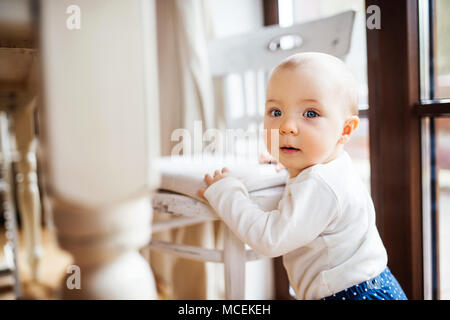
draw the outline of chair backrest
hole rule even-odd
[[[265,89],[271,70],[283,59],[295,53],[312,51],[326,53],[343,59],[349,50],[355,11],[347,11],[337,15],[284,28],[277,26],[266,27],[249,34],[211,40],[208,45],[209,63],[214,84],[216,108],[225,111],[226,125],[228,129],[261,130],[263,125],[263,119],[265,104]]]

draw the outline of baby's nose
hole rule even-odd
[[[285,121],[280,127],[280,134],[291,134],[295,135],[298,134],[298,130],[296,124],[291,121]]]

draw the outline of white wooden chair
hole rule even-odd
[[[264,111],[264,92],[270,71],[283,59],[294,53],[313,51],[323,52],[342,58],[346,55],[349,49],[354,16],[353,10],[330,17],[285,28],[277,26],[265,27],[250,34],[214,40],[209,43],[209,63],[214,82],[216,107],[225,110],[227,128],[250,130],[261,130]],[[261,257],[252,250],[246,250],[244,244],[226,227],[223,250],[213,250],[159,241],[155,239],[151,241],[150,248],[194,260],[224,263],[226,299],[244,299],[245,287],[245,263]],[[167,221],[153,223],[153,233],[218,219],[211,207],[193,196],[195,185],[192,186],[192,192],[177,193],[176,176],[164,175],[169,172],[162,172],[162,187],[152,200],[154,212],[171,214],[176,217]],[[238,117],[234,117],[230,106],[236,105],[236,101],[230,101],[228,91],[239,82],[240,95],[243,99],[242,112]],[[283,188],[275,183],[274,187],[261,191],[250,192],[250,194],[260,198],[266,196],[273,199],[280,198]],[[170,161],[168,157],[162,157],[161,162]],[[203,174],[198,174],[199,182],[203,178]],[[221,169],[221,164],[217,163],[216,169]],[[171,179],[170,184],[164,179]],[[205,169],[204,173],[210,172]]]

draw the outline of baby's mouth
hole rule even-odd
[[[294,154],[300,151],[300,149],[289,145],[285,145],[285,146],[280,147],[280,150],[285,154]]]

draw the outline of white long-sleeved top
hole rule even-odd
[[[333,294],[374,277],[383,271],[387,264],[387,254],[375,224],[375,212],[372,200],[365,186],[354,169],[349,155],[344,151],[339,157],[325,164],[319,164],[306,168],[295,177],[288,178],[284,192],[276,210],[262,211],[250,198],[244,183],[236,178],[231,176],[222,179],[207,188],[204,195],[214,209],[228,226],[240,239],[262,255],[273,257],[283,255],[283,263],[287,271],[289,279],[298,299],[319,299]]]

